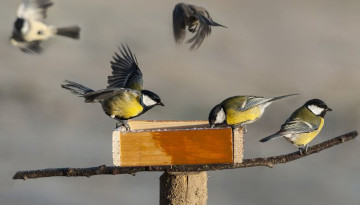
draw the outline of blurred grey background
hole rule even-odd
[[[278,130],[280,126],[293,111],[311,98],[321,98],[335,111],[327,114],[324,129],[311,145],[359,128],[360,120],[359,94],[360,66],[360,0],[300,0],[296,1],[280,0],[269,0],[190,1],[208,9],[214,20],[229,28],[214,28],[212,33],[198,50],[189,52],[189,45],[175,46],[172,34],[172,10],[177,1],[144,0],[132,1],[105,0],[91,1],[54,0],[55,5],[49,9],[47,23],[59,26],[78,25],[82,28],[80,41],[58,37],[43,43],[44,51],[43,55],[26,55],[10,45],[8,41],[20,0],[0,0],[0,59],[0,205],[26,204],[31,205],[59,204],[158,204],[159,194],[159,173],[140,173],[136,175],[96,176],[89,178],[47,178],[24,181],[10,179],[16,171],[55,167],[86,167],[104,164],[112,166],[111,135],[116,122],[104,114],[99,104],[85,104],[83,100],[60,88],[61,82],[66,79],[76,81],[95,89],[104,88],[111,70],[109,61],[120,43],[127,43],[136,55],[144,76],[145,87],[159,94],[166,107],[156,107],[137,119],[151,120],[204,120],[213,106],[229,96],[250,94],[270,97],[293,93],[301,95],[274,103],[267,110],[262,119],[248,127],[248,133],[245,137],[245,158],[277,155],[296,151],[295,147],[281,139],[262,144],[258,140]],[[360,180],[359,139],[350,142],[302,159],[270,169],[262,167],[209,172],[209,205],[224,204],[360,204]]]

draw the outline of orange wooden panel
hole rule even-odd
[[[115,153],[114,157],[120,158],[119,165],[122,166],[135,166],[158,165],[170,165],[193,164],[227,163],[233,163],[233,153],[232,132],[231,128],[219,128],[215,129],[203,128],[197,129],[180,129],[168,130],[164,129],[160,130],[146,130],[127,132],[119,132],[119,141],[116,148],[119,150],[119,153]]]

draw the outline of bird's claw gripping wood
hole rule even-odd
[[[304,146],[299,148],[300,155],[307,155],[308,154],[308,150],[309,146],[308,144]]]
[[[126,122],[128,121],[120,121],[116,123],[116,129],[123,128],[126,130],[124,131],[130,131],[131,129],[128,123]]]

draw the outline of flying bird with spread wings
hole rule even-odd
[[[11,39],[11,43],[15,46],[20,48],[23,52],[28,53],[39,53],[43,50],[40,46],[41,42],[50,38],[56,35],[63,36],[75,39],[79,39],[80,29],[78,26],[73,26],[58,28],[54,26],[46,24],[44,21],[47,15],[47,9],[54,4],[50,0],[24,0],[17,10],[17,17],[15,21],[12,33]]]
[[[228,28],[220,24],[213,21],[208,11],[204,8],[199,6],[188,4],[182,3],[178,3],[175,7],[173,11],[173,31],[175,40],[177,44],[181,44],[185,38],[186,32],[186,27],[188,27],[188,31],[196,34],[186,42],[191,44],[190,49],[196,49],[200,47],[206,36],[210,35],[211,31],[211,26],[220,26],[226,28]]]
[[[131,51],[128,46],[119,48],[120,54],[116,53],[111,62],[112,71],[112,75],[108,77],[108,85],[106,89],[94,90],[78,83],[66,80],[61,86],[62,88],[66,89],[79,96],[85,98],[85,103],[94,103],[98,102],[101,103],[103,109],[106,114],[112,118],[118,120],[117,127],[124,127],[128,130],[130,130],[127,120],[134,118],[143,114],[157,105],[164,106],[159,96],[151,91],[143,89],[143,75],[138,65],[136,57]]]

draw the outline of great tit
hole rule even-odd
[[[226,27],[213,21],[209,13],[205,8],[193,5],[182,3],[178,3],[175,7],[173,11],[173,30],[175,41],[178,44],[182,43],[185,37],[186,31],[186,26],[188,27],[188,31],[192,33],[197,33],[193,37],[188,40],[187,43],[192,43],[190,49],[197,49],[201,45],[204,40],[206,36],[210,35],[211,31],[211,26],[217,26]]]
[[[246,132],[246,128],[245,125],[252,123],[261,118],[264,112],[266,107],[268,106],[274,101],[285,98],[291,96],[298,94],[289,94],[291,95],[278,96],[280,97],[267,98],[255,96],[234,96],[226,99],[219,104],[214,107],[210,112],[208,120],[209,120],[210,127],[214,127],[216,125],[226,124],[234,128],[240,126],[244,129],[244,132]]]
[[[261,142],[265,142],[269,140],[277,138],[282,136],[289,141],[299,148],[301,154],[303,154],[303,151],[307,152],[308,144],[310,142],[318,135],[322,128],[324,124],[324,117],[327,111],[333,111],[321,100],[317,99],[313,99],[308,101],[301,107],[296,110],[286,121],[281,127],[280,131],[274,134],[264,138],[259,141]]]
[[[143,77],[137,62],[135,55],[133,55],[128,46],[122,46],[123,49],[119,48],[121,56],[117,53],[113,57],[113,61],[111,61],[112,75],[108,77],[108,85],[106,89],[99,90],[95,91],[87,87],[72,81],[66,81],[60,86],[63,88],[71,91],[72,93],[85,98],[85,103],[92,103],[97,102],[101,103],[103,109],[106,114],[112,118],[118,120],[117,127],[124,126],[127,130],[131,130],[126,120],[139,116],[155,106],[158,105],[164,106],[159,96],[152,92],[147,90],[143,90]]]
[[[17,17],[15,21],[12,33],[11,39],[11,43],[15,46],[20,48],[23,52],[28,53],[39,53],[43,50],[40,46],[41,42],[50,38],[56,35],[64,36],[75,39],[79,39],[80,28],[77,26],[73,26],[60,28],[54,27],[56,26],[47,25],[44,21],[47,15],[47,9],[54,4],[49,0],[24,0],[17,10]]]

